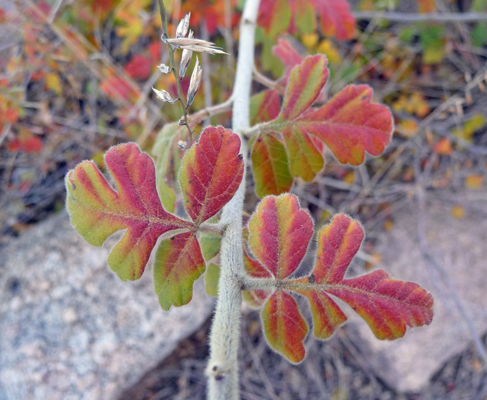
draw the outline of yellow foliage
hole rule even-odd
[[[465,215],[465,211],[462,206],[458,205],[454,205],[451,210],[451,214],[453,218],[460,219],[464,217]]]
[[[468,120],[463,123],[463,127],[459,129],[454,129],[452,132],[453,135],[468,142],[472,142],[472,137],[475,132],[483,128],[486,124],[486,120],[484,115],[478,113]]]
[[[337,48],[334,45],[332,41],[328,39],[323,39],[325,40],[322,40],[317,48],[317,52],[320,53],[325,54],[328,60],[331,64],[335,64],[343,62]]]
[[[483,177],[480,175],[470,175],[466,177],[465,182],[465,187],[469,189],[480,189],[482,185],[483,181]]]
[[[62,90],[61,81],[59,75],[54,73],[47,73],[45,76],[45,85],[47,89],[54,91],[57,95],[61,95],[62,94]]]

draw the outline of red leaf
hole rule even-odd
[[[256,211],[252,216],[249,222],[249,245],[252,251],[262,264],[278,279],[283,279],[289,276],[296,270],[305,254],[311,237],[313,233],[313,223],[307,211],[300,209],[298,200],[294,195],[285,194],[277,197],[271,195],[263,199],[259,204]]]
[[[187,212],[197,225],[215,215],[232,198],[239,186],[242,179],[244,166],[242,158],[239,154],[240,148],[240,138],[232,132],[222,127],[208,127],[203,132],[198,142],[189,149],[183,158],[179,178]]]
[[[113,147],[105,154],[105,162],[113,177],[118,191],[112,189],[93,161],[83,161],[66,175],[67,199],[67,208],[73,225],[81,236],[89,243],[100,247],[108,237],[117,231],[127,229],[123,237],[113,249],[108,258],[108,264],[122,280],[137,280],[142,274],[159,235],[174,229],[194,229],[193,223],[181,219],[165,211],[157,194],[154,164],[151,158],[133,143],[128,143]]]
[[[201,275],[205,270],[205,262],[203,258],[199,244],[194,232],[186,232],[172,237],[161,242],[157,250],[154,265],[154,283],[155,291],[158,296],[161,307],[167,311],[173,305],[177,307],[182,306],[190,302],[192,295],[193,284]]]
[[[305,131],[315,135],[327,145],[339,161],[344,164],[359,165],[364,161],[364,150],[374,156],[380,155],[391,140],[393,129],[392,115],[388,108],[380,104],[371,103],[372,89],[366,85],[349,85],[339,93],[324,106],[303,118],[297,125],[308,126]]]
[[[345,215],[340,214],[335,216],[330,224],[323,227],[318,236],[318,250],[316,264],[310,276],[295,280],[297,291],[307,297],[311,304],[315,328],[315,335],[320,338],[328,338],[338,326],[345,321],[346,317],[327,294],[331,294],[338,297],[350,305],[369,325],[377,338],[391,340],[401,337],[405,334],[407,326],[412,327],[427,325],[432,321],[432,313],[433,299],[431,295],[415,283],[407,282],[391,279],[382,269],[353,279],[344,279],[345,272],[353,258],[359,249],[364,237],[363,229],[358,222]],[[310,282],[316,285],[313,289]]]
[[[284,39],[279,39],[277,45],[273,47],[273,54],[281,59],[285,67],[284,82],[285,80],[286,84],[292,69],[297,65],[301,64],[304,59],[288,41]]]
[[[355,30],[355,19],[350,12],[350,6],[346,0],[309,0],[314,5],[316,12],[320,16],[321,28],[323,35],[331,37],[335,35],[338,41],[354,38]]]
[[[137,54],[132,57],[132,59],[125,65],[125,71],[128,75],[134,79],[147,80],[150,76],[153,64],[152,60],[147,57]]]
[[[278,290],[268,299],[262,310],[262,319],[265,336],[270,346],[276,351],[288,359],[291,363],[299,363],[304,359],[305,353],[305,349],[303,343],[308,331],[308,327],[298,308],[297,304],[293,297],[281,290]]]
[[[284,144],[272,135],[266,133],[262,133],[257,137],[252,148],[252,165],[256,187],[255,190],[258,197],[262,198],[267,195],[277,195],[289,191],[293,183],[293,178],[289,171],[288,162],[288,158]]]

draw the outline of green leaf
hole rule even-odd
[[[155,291],[158,296],[161,307],[167,311],[173,305],[177,307],[187,304],[191,300],[192,296],[193,283],[198,279],[205,270],[205,264],[195,233],[191,232],[187,232],[173,236],[169,239],[162,240],[157,250],[154,265],[154,285]]]
[[[472,30],[471,33],[472,42],[473,46],[478,47],[482,47],[487,44],[487,24],[484,22],[478,22]]]
[[[252,165],[256,187],[255,188],[257,196],[261,198],[271,194],[277,195],[289,191],[293,183],[293,178],[290,173],[288,163],[288,158],[284,144],[272,135],[267,133],[263,133],[258,136],[253,145],[251,154],[252,160]]]
[[[207,268],[204,279],[205,279],[205,288],[208,294],[214,297],[218,296],[218,285],[220,274],[220,266],[212,263],[210,263]]]

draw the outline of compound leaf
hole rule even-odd
[[[232,198],[239,186],[242,179],[244,164],[240,152],[240,139],[238,135],[222,127],[208,127],[203,132],[198,142],[187,151],[182,161],[179,178],[186,209],[192,220],[198,225],[216,214]]]
[[[308,328],[299,310],[296,302],[289,292],[295,292],[307,298],[311,306],[315,336],[320,339],[328,339],[347,318],[332,296],[339,298],[351,306],[369,325],[377,338],[391,340],[404,336],[408,327],[416,327],[429,324],[433,317],[433,300],[431,295],[415,283],[391,279],[384,271],[380,270],[355,278],[345,279],[346,271],[364,239],[363,229],[358,222],[345,215],[339,214],[319,232],[317,257],[313,272],[306,277],[288,278],[298,266],[308,245],[312,231],[312,222],[308,214],[299,208],[295,195],[285,194],[278,197],[270,196],[263,199],[249,222],[249,245],[258,260],[252,259],[244,252],[244,263],[248,274],[255,278],[262,278],[261,284],[258,280],[248,281],[256,288],[243,293],[252,308],[262,307],[262,317],[264,332],[270,346],[294,363],[303,361],[305,353],[303,343]]]
[[[194,230],[193,223],[181,219],[167,212],[163,207],[157,193],[154,163],[148,155],[141,152],[136,144],[128,143],[113,147],[105,154],[105,161],[117,187],[117,191],[113,190],[94,163],[90,161],[83,162],[66,175],[67,198],[66,203],[72,224],[80,235],[89,243],[100,247],[108,237],[117,231],[127,229],[123,237],[112,250],[108,258],[108,264],[122,280],[135,280],[141,276],[159,236],[171,230],[181,229]]]
[[[345,215],[340,214],[335,216],[330,224],[322,228],[318,237],[318,250],[316,264],[310,276],[294,281],[305,285],[296,286],[298,292],[306,296],[310,302],[315,324],[315,335],[319,338],[328,338],[338,326],[345,321],[346,317],[328,295],[334,295],[347,303],[367,322],[377,338],[391,340],[404,336],[407,328],[428,325],[432,320],[433,314],[432,310],[433,302],[432,296],[418,285],[411,282],[405,282],[389,278],[386,272],[379,270],[356,278],[344,279],[345,273],[351,261],[359,249],[364,237],[363,229],[358,222]]]
[[[262,319],[265,336],[270,347],[288,359],[291,363],[299,363],[304,359],[305,353],[305,349],[303,343],[308,331],[308,327],[306,322],[300,312],[294,297],[281,290],[277,290],[266,302],[262,310]]]
[[[298,200],[294,195],[284,194],[277,197],[269,196],[263,199],[259,204],[256,211],[252,216],[249,222],[250,236],[248,242],[253,253],[272,275],[278,279],[285,279],[296,270],[305,254],[311,237],[313,233],[313,223],[307,211],[300,209]]]
[[[284,144],[278,139],[271,134],[263,133],[258,136],[253,145],[251,154],[255,183],[255,189],[257,196],[261,198],[267,195],[277,195],[289,191],[293,183],[293,178],[289,170],[288,158]]]
[[[202,255],[198,241],[194,232],[186,232],[161,241],[156,252],[154,264],[154,285],[155,291],[158,296],[161,307],[167,311],[173,305],[177,307],[187,304],[191,300],[192,296],[193,283],[198,279],[205,270],[205,262]]]
[[[276,119],[263,125],[261,131],[282,131],[289,159],[291,175],[301,177],[306,181],[311,181],[323,167],[324,161],[320,144],[325,143],[338,160],[343,164],[360,165],[364,160],[366,152],[374,156],[380,155],[391,140],[393,129],[393,122],[390,110],[381,104],[371,103],[372,89],[365,85],[349,85],[326,104],[317,109],[310,108],[318,97],[327,79],[326,58],[322,55],[308,57],[291,71],[281,111]]]

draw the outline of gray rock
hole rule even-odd
[[[358,329],[361,340],[366,340],[361,346],[369,351],[368,357],[378,374],[392,387],[400,391],[418,391],[426,386],[430,378],[448,359],[465,349],[473,339],[465,319],[461,314],[455,302],[447,281],[422,256],[417,239],[417,211],[413,203],[407,210],[396,218],[393,229],[381,235],[377,249],[383,258],[381,267],[394,278],[417,282],[434,296],[434,318],[430,326],[417,328],[406,333],[404,338],[391,342],[377,340],[362,320],[354,317],[353,328]],[[471,319],[478,335],[482,335],[487,329],[487,304],[484,299],[487,286],[487,266],[485,254],[487,239],[487,218],[471,214],[461,219],[455,219],[450,216],[450,209],[436,202],[430,202],[425,214],[426,236],[429,248],[451,281],[456,292]]]
[[[212,311],[213,300],[206,294],[200,281],[195,286],[193,298],[189,305],[164,312],[160,307],[152,286],[152,271],[149,267],[139,281],[129,283],[120,281],[105,265],[110,246],[98,249],[85,243],[70,226],[65,212],[32,228],[0,249],[0,400],[41,399],[105,400],[113,398],[140,378],[144,373],[172,351],[180,340],[193,332],[205,321]]]

